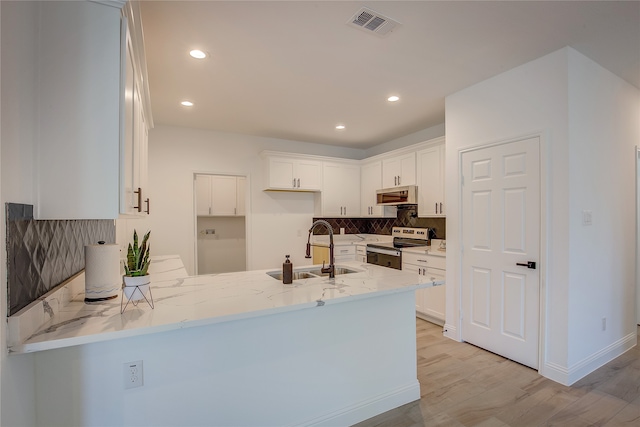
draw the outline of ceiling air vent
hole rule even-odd
[[[379,36],[385,36],[395,28],[400,25],[398,22],[367,8],[362,8],[349,20],[347,24],[353,27],[369,32],[373,33]]]

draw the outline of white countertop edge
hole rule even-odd
[[[317,301],[310,303],[302,303],[294,305],[277,307],[266,309],[186,321],[171,323],[160,325],[93,334],[66,338],[56,339],[12,346],[9,350],[9,354],[21,354],[101,342],[117,339],[128,338],[144,335],[210,325],[296,311],[325,306],[384,296],[398,293],[415,291],[419,289],[442,285],[445,281],[435,281],[410,285],[400,288],[385,290],[366,294],[352,295],[324,301],[320,306]],[[139,304],[147,304],[144,300]]]

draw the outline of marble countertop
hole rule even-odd
[[[443,284],[443,281],[416,283],[417,275],[389,268],[355,262],[342,262],[338,264],[360,271],[356,273],[339,275],[334,279],[323,277],[298,280],[288,286],[266,274],[277,269],[195,276],[188,277],[179,256],[153,257],[150,269],[154,310],[142,299],[136,308],[130,304],[121,315],[121,297],[98,303],[85,304],[82,292],[71,298],[69,302],[57,309],[38,330],[9,346],[10,353],[27,353],[166,331],[306,309],[352,301],[358,299],[409,291]]]

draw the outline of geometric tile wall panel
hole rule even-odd
[[[436,238],[442,239],[446,239],[446,218],[417,218],[417,211],[415,206],[404,206],[397,209],[397,218],[358,218],[340,217],[336,218],[314,217],[313,220],[322,219],[326,220],[332,227],[336,234],[340,233],[340,228],[344,228],[346,234],[374,234],[391,235],[392,227],[397,226],[423,228],[429,228],[435,231]],[[314,231],[314,235],[325,235],[329,232],[323,227],[317,227]]]
[[[526,276],[521,274],[507,272],[503,272],[502,289],[503,306],[502,325],[502,333],[516,339],[525,339],[524,333],[525,329],[525,315],[526,311],[525,302],[525,294]]]
[[[512,188],[510,189],[505,189],[503,195],[503,234],[503,248],[504,252],[523,254],[526,249],[525,241],[526,209],[526,188]]]
[[[472,304],[470,316],[470,321],[477,326],[482,326],[487,328],[491,328],[491,323],[490,319],[491,311],[491,271],[487,269],[472,267],[470,288],[471,292],[471,298]]]
[[[8,314],[12,315],[85,268],[84,245],[94,244],[101,240],[110,243],[115,243],[115,225],[113,220],[35,220],[17,215],[21,208],[30,205],[7,204],[7,240]],[[29,212],[28,208],[23,211]]]

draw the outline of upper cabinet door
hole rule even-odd
[[[196,208],[196,216],[207,216],[211,215],[211,175],[196,175],[195,180]]]
[[[246,177],[237,177],[236,206],[236,214],[243,217],[246,213]]]
[[[445,146],[443,143],[427,148],[418,152],[418,212],[419,216],[428,217],[441,217],[445,216],[444,192],[444,168]]]
[[[294,159],[288,158],[268,158],[268,187],[279,189],[295,189],[294,172]]]
[[[322,163],[315,160],[300,159],[296,163],[295,173],[299,190],[316,191],[320,191],[322,187]]]
[[[237,214],[237,180],[235,176],[222,176],[214,175],[210,177],[212,182],[211,187],[211,214],[221,216],[233,216]]]
[[[356,164],[333,163],[325,162],[323,165],[323,187],[320,195],[321,205],[321,209],[318,215],[328,217],[334,217],[343,216],[356,217],[360,216],[360,166]]]
[[[416,184],[416,156],[414,152],[407,154],[384,159],[382,164],[383,176],[383,188],[390,188],[399,186],[414,185]]]
[[[299,157],[271,156],[267,156],[265,160],[266,176],[267,183],[265,190],[296,191],[320,191],[322,187],[322,162],[311,159],[306,159]]]

